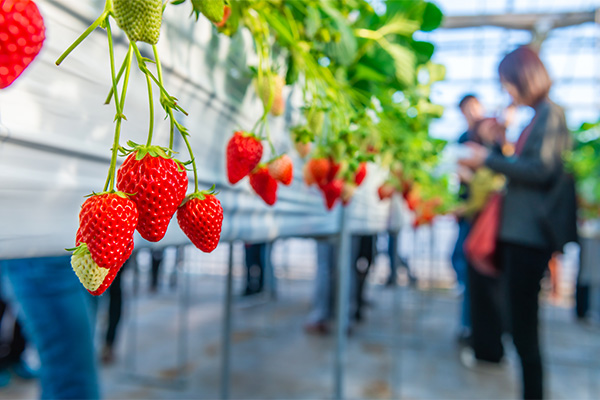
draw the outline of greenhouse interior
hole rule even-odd
[[[0,399],[597,399],[600,393],[600,0],[0,0]]]

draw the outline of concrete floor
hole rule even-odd
[[[509,341],[507,364],[501,369],[468,369],[461,364],[455,338],[459,299],[455,291],[444,289],[416,289],[402,286],[395,290],[383,288],[377,281],[385,268],[378,265],[374,280],[368,288],[368,296],[372,303],[362,324],[356,326],[349,340],[346,356],[347,373],[345,383],[347,398],[354,399],[505,399],[518,398],[518,372],[515,355]],[[179,277],[177,292],[169,289],[167,281],[156,295],[144,291],[136,298],[131,293],[131,275],[126,280],[126,313],[120,333],[118,359],[114,365],[102,368],[103,397],[111,399],[219,399],[221,310],[225,284],[222,266],[222,255],[213,255],[214,266],[201,272],[189,267],[190,273]],[[326,399],[332,397],[333,337],[318,337],[305,334],[302,327],[309,309],[313,281],[300,278],[311,274],[286,274],[295,279],[279,279],[277,301],[261,299],[236,299],[233,336],[231,397],[237,399]],[[542,311],[546,374],[549,399],[592,399],[600,397],[600,327],[575,323],[570,308],[545,302]],[[27,399],[39,396],[36,382],[15,381],[10,387],[0,390],[1,399]],[[185,307],[183,294],[189,285],[189,307],[185,319],[188,329],[183,331],[179,329]],[[105,312],[101,306],[98,330],[102,330]],[[184,347],[178,339],[181,333],[188,345]],[[241,279],[236,279],[236,293],[240,291]],[[290,271],[298,271],[292,264]]]

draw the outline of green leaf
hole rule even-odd
[[[429,32],[434,30],[441,26],[443,18],[443,14],[439,7],[433,3],[427,1],[423,15],[423,18],[420,30],[425,32]]]
[[[417,57],[417,62],[420,64],[424,64],[430,61],[436,47],[431,43],[422,41],[411,41],[411,47],[415,50]]]
[[[415,80],[415,70],[416,58],[415,54],[405,47],[397,44],[392,43],[385,47],[385,49],[394,60],[395,74],[397,80],[407,86],[413,85]]]

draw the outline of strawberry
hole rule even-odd
[[[414,188],[406,195],[406,200],[408,208],[412,211],[416,211],[419,207],[422,201],[418,190]]]
[[[323,126],[325,117],[325,112],[316,108],[310,108],[306,115],[308,127],[311,132],[316,135],[320,135],[322,131]]]
[[[260,161],[263,153],[263,147],[261,141],[253,135],[237,131],[227,144],[227,170],[229,182],[235,184],[253,171]]]
[[[357,186],[356,184],[352,183],[345,182],[343,185],[342,190],[340,197],[341,197],[342,203],[344,206],[348,204],[351,200],[356,190]]]
[[[40,52],[45,38],[45,28],[43,19],[35,3],[30,0],[0,0],[0,89],[6,88],[13,83]]]
[[[197,248],[204,252],[209,253],[213,251],[217,246],[220,238],[223,218],[223,210],[221,204],[212,191],[195,192],[187,197],[177,211],[177,219],[179,226]]]
[[[360,186],[364,180],[367,174],[367,166],[365,162],[361,162],[356,172],[355,173],[354,179],[356,186]]]
[[[224,9],[225,7],[224,0],[191,0],[195,11],[199,11],[213,23],[217,23],[221,22],[224,18]]]
[[[378,189],[378,193],[380,200],[385,200],[383,199],[391,198],[395,190],[393,184],[389,182],[385,182],[385,183],[381,185]]]
[[[267,204],[271,206],[275,203],[277,199],[276,194],[278,184],[276,180],[270,175],[269,170],[265,165],[259,165],[250,175],[250,184],[254,190]]]
[[[334,180],[336,177],[341,168],[341,163],[337,163],[331,158],[330,157],[329,162],[330,168],[327,177],[327,182]]]
[[[297,151],[301,158],[305,158],[310,152],[312,147],[312,143],[295,142],[294,145]]]
[[[308,168],[310,172],[316,183],[323,185],[327,183],[327,182],[331,167],[329,160],[326,158],[312,158],[308,163]]]
[[[316,181],[313,175],[312,174],[309,163],[306,163],[303,168],[303,172],[304,180],[307,186],[310,186],[316,183]]]
[[[231,9],[229,6],[225,5],[224,7],[224,11],[222,20],[214,23],[217,28],[223,28],[226,24],[228,20],[231,15]]]
[[[286,153],[272,161],[268,164],[269,172],[272,177],[285,185],[290,185],[292,181],[293,177],[293,166],[292,162],[290,158]]]
[[[157,43],[159,39],[162,20],[162,15],[163,7],[162,0],[113,0],[113,9],[115,19],[118,25],[127,35],[132,42],[142,41],[153,45]]]
[[[93,260],[101,269],[120,268],[129,257],[133,248],[130,244],[133,240],[133,234],[138,223],[138,211],[135,203],[123,193],[104,193],[91,196],[83,203],[79,216],[79,227],[76,237],[76,245],[85,244],[90,253]]]
[[[111,284],[119,271],[121,266],[108,269],[100,267],[95,263],[90,252],[85,243],[78,246],[75,250],[71,258],[71,264],[73,269],[80,281],[89,293],[95,296],[101,295]],[[133,249],[133,240],[130,240],[127,252],[131,253]]]
[[[342,193],[343,185],[343,181],[339,179],[334,179],[323,186],[322,189],[326,201],[326,205],[329,210],[333,209],[336,202],[340,197]]]
[[[283,95],[283,89],[285,85],[285,80],[282,76],[267,73],[257,87],[258,93],[265,107],[267,107],[270,99],[272,102],[270,112],[272,116],[279,116],[283,114],[285,110],[285,101]]]
[[[133,151],[126,159],[119,169],[117,175],[117,187],[120,191],[131,194],[131,199],[136,203],[139,214],[139,221],[137,229],[143,238],[152,242],[157,242],[163,238],[169,225],[170,220],[185,197],[188,185],[187,172],[180,162],[167,157],[163,149],[156,146],[136,146]]]

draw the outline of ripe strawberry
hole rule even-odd
[[[97,296],[101,295],[111,284],[119,271],[121,266],[108,269],[100,267],[95,263],[90,252],[85,243],[78,246],[75,250],[71,258],[71,264],[73,269],[80,281],[90,294]],[[133,240],[130,240],[127,251],[131,253],[133,249]]]
[[[154,242],[161,240],[165,234],[171,219],[184,198],[188,187],[188,179],[186,170],[179,162],[167,157],[163,149],[156,146],[136,146],[133,153],[129,155],[119,169],[117,175],[117,187],[120,191],[131,194],[131,198],[137,205],[139,216],[138,231],[144,239]]]
[[[212,23],[217,23],[223,20],[224,16],[224,0],[192,0],[194,10],[199,11],[207,17]]]
[[[293,177],[293,166],[292,162],[290,158],[287,154],[285,154],[270,162],[268,166],[270,175],[275,179],[285,185],[290,185],[292,181]]]
[[[331,181],[336,178],[337,175],[341,168],[341,163],[337,163],[336,161],[331,158],[330,157],[329,162],[330,168],[327,177],[327,182]]]
[[[294,145],[297,151],[301,158],[305,158],[310,152],[312,147],[312,143],[295,142]]]
[[[261,159],[263,151],[262,143],[254,135],[237,131],[228,143],[226,152],[227,160],[227,170],[229,182],[235,184],[249,174],[257,166]]]
[[[45,28],[43,19],[35,3],[30,0],[0,0],[0,89],[6,88],[15,81],[41,50],[45,36]]]
[[[217,28],[223,28],[226,24],[228,20],[231,15],[231,9],[229,6],[225,5],[224,7],[224,11],[222,20],[214,23]]]
[[[342,192],[343,185],[343,181],[339,179],[334,179],[323,186],[322,189],[326,201],[326,205],[329,210],[333,209],[336,202],[340,197]]]
[[[113,9],[115,19],[118,25],[127,35],[132,42],[142,41],[153,45],[157,43],[159,39],[162,20],[162,15],[163,7],[162,0],[113,0]]]
[[[125,193],[105,193],[89,197],[83,204],[79,216],[79,227],[76,237],[77,246],[85,242],[94,262],[102,269],[120,268],[129,257],[134,247],[129,245],[133,240],[133,234],[138,223],[138,211],[135,203],[124,194]]]
[[[354,180],[357,186],[360,186],[364,180],[367,174],[367,166],[365,162],[361,162],[356,172],[355,173]]]
[[[308,163],[308,168],[311,174],[314,179],[318,184],[323,185],[327,183],[328,177],[331,167],[329,160],[326,158],[312,158]]]
[[[204,252],[211,253],[217,246],[220,238],[223,218],[223,210],[221,204],[212,191],[196,192],[187,196],[183,203],[177,210],[177,219],[179,226],[197,248]]]
[[[385,182],[385,183],[381,185],[378,189],[378,193],[380,200],[385,200],[383,199],[391,198],[393,194],[395,189],[393,185],[389,182]]]
[[[407,205],[410,210],[412,211],[416,211],[419,207],[422,201],[420,196],[419,191],[414,188],[408,193],[408,194],[406,198]]]
[[[250,184],[254,190],[267,204],[271,206],[275,203],[277,199],[276,194],[278,184],[276,180],[271,176],[267,167],[263,165],[259,165],[250,175]]]

